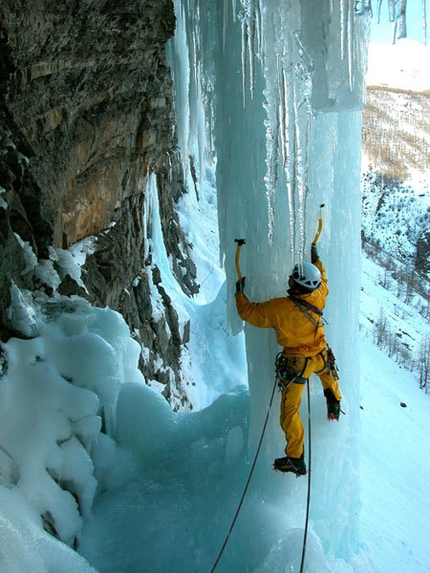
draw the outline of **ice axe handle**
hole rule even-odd
[[[324,203],[320,205],[320,214],[318,222],[318,227],[317,232],[313,240],[313,243],[316,244],[318,240],[321,233],[323,224],[322,213],[322,208],[324,207]]]
[[[241,248],[246,243],[245,239],[235,239],[236,244],[237,242],[237,247],[235,261],[238,278],[240,280],[243,278],[241,273],[239,261]]]

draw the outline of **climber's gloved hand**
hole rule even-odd
[[[243,292],[245,287],[245,277],[243,277],[237,281],[236,284],[236,292]]]
[[[319,256],[317,250],[316,243],[312,243],[311,248],[311,261],[313,264],[319,260]]]

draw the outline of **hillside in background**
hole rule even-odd
[[[430,48],[412,40],[403,40],[395,45],[386,45],[370,44],[367,77],[366,105],[363,111],[363,156],[362,167],[364,173],[372,172],[389,184],[401,184],[410,185],[417,189],[428,190],[430,186],[430,78],[428,67]]]
[[[427,64],[430,53],[429,47],[405,39],[393,46],[371,45],[369,51],[369,67],[367,77],[367,100],[363,115],[362,186],[362,235],[365,258],[362,287],[362,305],[370,309],[372,297],[365,286],[370,264],[377,265],[377,283],[386,293],[375,306],[364,323],[372,331],[373,341],[388,354],[417,376],[421,385],[425,387],[428,375],[430,296],[430,77]]]
[[[424,277],[430,278],[430,87],[430,77],[427,64],[430,56],[430,48],[414,41],[403,40],[394,46],[371,44],[369,51],[369,64],[367,76],[367,100],[363,115],[363,138],[362,161],[363,183],[363,239],[378,250],[382,249],[389,255],[398,259]]]
[[[404,182],[416,175],[421,176],[425,180],[425,173],[430,167],[429,159],[430,155],[430,90],[420,92],[385,86],[369,86],[367,90],[367,102],[363,116],[363,146],[367,161],[368,170],[375,170],[388,181]]]

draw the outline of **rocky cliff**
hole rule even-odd
[[[197,293],[194,268],[173,206],[184,190],[175,136],[172,76],[165,60],[165,44],[174,33],[175,19],[171,0],[129,0],[126,4],[111,0],[69,0],[59,3],[52,0],[4,0],[0,8],[0,187],[0,306],[2,339],[22,334],[13,330],[8,314],[11,284],[31,290],[42,289],[50,296],[56,295],[29,262],[29,250],[36,258],[58,271],[58,253],[80,240],[94,236],[92,252],[87,255],[83,276],[85,290],[68,274],[62,276],[57,291],[64,295],[80,294],[96,305],[108,306],[122,313],[136,338],[149,350],[151,359],[141,363],[144,374],[165,384],[165,394],[168,399],[174,384],[176,396],[181,396],[179,366],[182,349],[187,340],[186,328],[180,332],[176,312],[157,279],[157,268],[151,264],[151,251],[145,243],[145,190],[149,175],[156,172],[164,239],[176,275],[185,293]],[[149,289],[151,282],[157,287],[165,307],[164,316],[153,319]],[[166,368],[175,375],[166,377]]]

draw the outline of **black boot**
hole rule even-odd
[[[327,402],[327,416],[328,420],[334,420],[338,421],[339,419],[341,409],[340,406],[340,402],[335,397],[331,389],[325,389],[324,392]]]
[[[298,458],[293,458],[288,456],[280,458],[275,459],[273,467],[274,469],[285,473],[290,472],[297,474],[295,476],[306,475],[307,471],[306,466],[304,460],[304,453]]]

